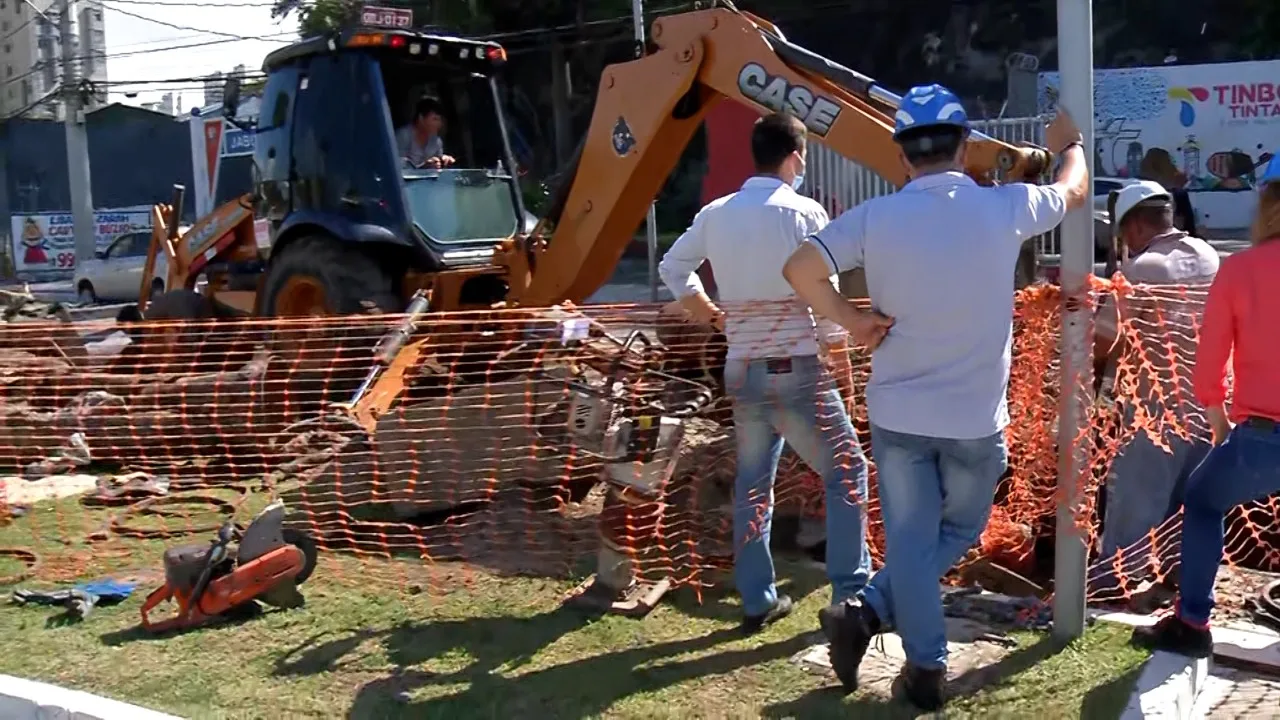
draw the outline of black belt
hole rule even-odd
[[[1274,419],[1260,416],[1249,416],[1244,420],[1242,424],[1252,429],[1267,433],[1276,432],[1277,428],[1280,428],[1280,422]]]

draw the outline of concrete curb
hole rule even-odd
[[[1211,659],[1198,660],[1175,654],[1157,651],[1146,661],[1120,720],[1137,720],[1147,718],[1158,718],[1162,720],[1189,720],[1198,716],[1195,712],[1197,698],[1212,670]],[[1152,624],[1155,618],[1124,613],[1109,613],[1090,611],[1089,615],[1095,620],[1133,627]]]
[[[1211,669],[1211,662],[1208,658],[1198,660],[1175,654],[1157,651],[1147,661],[1126,706],[1120,720],[1134,720],[1156,718],[1163,720],[1189,720],[1195,716],[1196,698],[1205,685]]]
[[[6,675],[0,675],[0,718],[7,720],[47,720],[51,718],[68,718],[72,720],[181,720],[181,718],[91,694]]]
[[[1232,692],[1235,684],[1227,678],[1214,677],[1212,658],[1198,660],[1164,652],[1155,652],[1145,665],[1122,716],[1123,720],[1142,718],[1184,719],[1209,717],[1207,708],[1211,708]],[[1263,628],[1227,626],[1214,626],[1214,653],[1221,657],[1274,666],[1280,643],[1276,642],[1277,636]],[[1124,613],[1104,613],[1093,611],[1089,615],[1097,620],[1132,627],[1145,626],[1153,623],[1155,618]]]

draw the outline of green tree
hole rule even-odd
[[[363,4],[354,0],[317,0],[313,3],[305,3],[301,0],[276,0],[271,12],[273,19],[284,19],[292,16],[297,18],[299,33],[303,37],[320,34],[337,29],[355,20]]]

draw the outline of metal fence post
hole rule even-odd
[[[1088,278],[1093,269],[1094,239],[1090,205],[1070,212],[1063,223],[1061,242],[1061,281],[1063,302],[1061,343],[1062,371],[1058,440],[1059,462],[1053,617],[1053,634],[1060,639],[1074,639],[1084,632],[1086,613],[1086,572],[1087,548],[1074,513],[1079,504],[1080,482],[1087,472],[1087,412],[1091,395],[1093,328],[1093,315],[1085,304],[1068,302],[1086,292]],[[1061,93],[1059,103],[1077,120],[1084,137],[1084,150],[1092,175],[1093,139],[1093,46],[1091,0],[1057,0],[1057,15]]]

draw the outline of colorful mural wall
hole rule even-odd
[[[1258,175],[1280,143],[1280,61],[1249,62],[1103,70],[1095,72],[1095,174],[1099,176],[1136,177],[1157,180],[1167,187],[1187,189],[1202,223],[1211,228],[1247,227],[1256,199],[1255,187]],[[1039,78],[1040,112],[1051,111],[1058,98],[1058,74],[1045,72]]]

